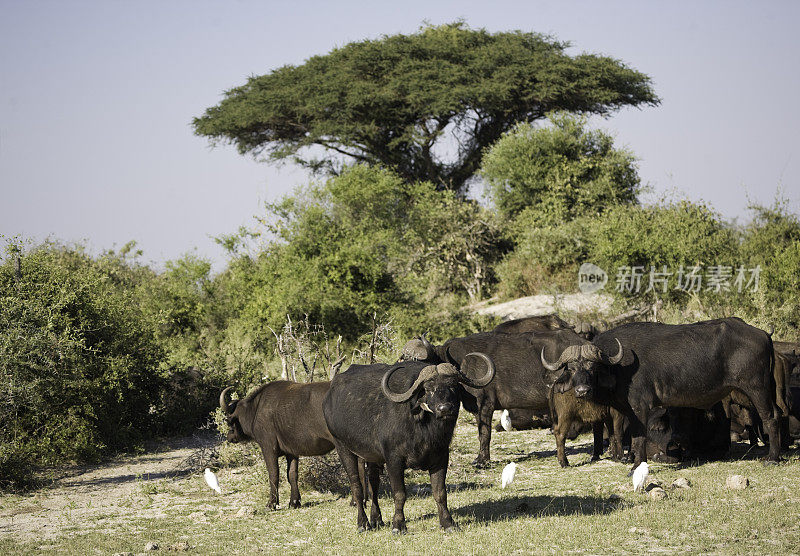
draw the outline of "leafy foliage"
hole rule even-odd
[[[646,206],[626,204],[610,205],[602,215],[593,215],[561,224],[539,226],[533,212],[525,211],[514,225],[519,232],[516,249],[505,259],[498,270],[501,277],[500,290],[510,297],[537,293],[541,287],[559,286],[563,289],[575,288],[578,266],[583,262],[592,262],[605,269],[613,286],[617,268],[641,266],[645,274],[653,267],[660,272],[664,266],[671,271],[677,271],[681,265],[735,265],[740,262],[738,236],[732,226],[723,221],[720,215],[706,205],[684,201],[663,201]],[[683,295],[670,289],[670,296]],[[647,288],[646,282],[640,293]]]
[[[597,264],[612,271],[621,266],[638,266],[676,269],[681,265],[733,265],[737,263],[738,247],[736,234],[732,228],[724,222],[719,214],[707,205],[683,201],[661,203],[643,207],[621,205],[610,208],[605,216],[597,220],[592,232],[592,255]]]
[[[0,433],[3,445],[25,447],[21,454],[13,450],[4,452],[5,462],[0,462],[0,475],[9,459],[21,456],[44,464],[62,459],[94,459],[109,450],[128,448],[156,425],[156,417],[150,410],[166,377],[158,370],[162,352],[153,334],[153,323],[142,310],[130,285],[149,270],[139,267],[127,268],[123,259],[107,255],[95,261],[79,250],[47,244],[22,255],[19,250],[0,267],[0,371],[4,388],[0,400]],[[19,274],[13,268],[18,254],[21,258]]]
[[[406,317],[409,313],[444,311],[441,301],[453,301],[466,294],[470,299],[480,299],[491,282],[491,264],[500,254],[502,232],[498,223],[487,210],[474,203],[461,201],[451,192],[438,190],[428,182],[407,183],[390,170],[357,165],[321,185],[309,187],[268,206],[267,229],[280,239],[250,261],[251,300],[241,313],[253,329],[282,326],[287,314],[294,320],[302,320],[307,314],[312,322],[323,324],[331,334],[341,334],[350,343],[365,332],[365,325],[374,313],[391,317],[404,332],[411,324]]]
[[[430,181],[440,188],[462,191],[478,168],[482,151],[518,122],[538,120],[554,109],[605,115],[624,106],[655,105],[660,101],[651,88],[650,78],[611,58],[591,54],[567,55],[568,44],[543,35],[518,31],[491,33],[459,23],[424,27],[417,33],[349,43],[322,56],[314,56],[299,66],[284,66],[266,75],[251,77],[245,85],[226,91],[224,100],[194,120],[195,132],[215,140],[234,143],[241,153],[266,154],[274,161],[293,157],[296,162],[317,169],[339,170],[343,160],[387,166],[409,182]],[[320,159],[307,158],[308,147],[322,147],[326,155]],[[458,146],[454,157],[445,153],[453,140]]]
[[[583,216],[598,214],[611,205],[635,203],[640,183],[634,156],[627,150],[614,148],[612,136],[598,130],[586,130],[586,119],[563,113],[554,113],[549,116],[550,126],[537,128],[530,124],[520,124],[497,141],[487,152],[482,164],[481,174],[488,182],[490,195],[500,213],[504,216],[513,218],[525,211],[534,211],[527,219],[536,219],[540,224],[557,224]]]

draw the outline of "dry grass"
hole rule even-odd
[[[194,553],[312,552],[349,553],[460,554],[672,552],[735,553],[796,553],[800,548],[800,466],[796,452],[790,452],[781,465],[768,465],[745,454],[746,446],[736,444],[732,460],[717,462],[651,466],[654,477],[667,488],[667,500],[651,501],[646,494],[633,493],[627,473],[630,467],[607,460],[589,464],[590,436],[581,436],[567,452],[573,467],[561,470],[555,459],[553,437],[546,431],[495,433],[492,445],[493,467],[476,471],[470,464],[477,450],[477,436],[471,417],[462,414],[455,437],[448,476],[449,505],[462,530],[451,536],[440,532],[426,473],[408,472],[409,499],[405,508],[410,535],[396,537],[386,528],[360,535],[355,532],[355,514],[347,496],[304,491],[302,509],[266,512],[266,474],[263,463],[220,471],[223,496],[214,495],[198,473],[181,474],[187,452],[182,448],[132,458],[96,468],[86,468],[48,488],[23,496],[0,497],[0,551],[5,554],[51,550],[70,553],[142,552],[148,542],[157,542],[161,551],[187,542]],[[501,491],[498,480],[503,466],[512,460],[518,463],[517,478],[510,488]],[[748,476],[751,486],[743,491],[727,490],[724,479],[733,473]],[[672,491],[669,486],[676,477],[689,478],[692,488]],[[384,517],[391,516],[391,500],[385,495],[381,500]],[[281,502],[288,502],[288,485],[282,479]]]

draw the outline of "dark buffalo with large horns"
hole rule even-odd
[[[580,398],[589,395],[593,388],[603,386],[592,383],[594,375],[588,373],[594,366],[617,362],[622,353],[619,349],[608,355],[579,336],[572,329],[562,329],[512,334],[493,332],[484,332],[449,340],[439,346],[433,345],[423,336],[407,343],[402,352],[402,360],[418,360],[434,363],[448,362],[468,373],[470,364],[465,357],[468,352],[485,352],[496,364],[496,377],[490,386],[481,389],[465,388],[471,397],[464,400],[464,409],[477,414],[480,449],[474,464],[484,466],[490,459],[491,424],[494,410],[520,408],[549,411],[549,390],[554,387],[560,392],[567,392],[574,388],[575,395]],[[546,358],[546,354],[560,354],[552,364]]]
[[[322,403],[331,382],[316,382],[304,384],[280,380],[263,385],[241,400],[228,401],[228,393],[232,388],[225,388],[220,395],[220,406],[225,414],[228,427],[227,440],[232,443],[254,441],[259,445],[269,474],[270,495],[267,507],[274,510],[278,505],[279,457],[285,457],[287,464],[287,477],[291,488],[289,508],[299,508],[301,503],[298,485],[298,458],[302,456],[316,456],[325,454],[334,449],[333,439],[326,425],[322,410]]]
[[[379,469],[385,464],[393,495],[395,510],[392,522],[393,532],[401,533],[407,530],[404,513],[406,494],[403,471],[409,468],[429,471],[433,497],[437,503],[440,526],[446,531],[456,527],[448,508],[445,482],[449,456],[449,448],[462,399],[466,396],[465,387],[478,391],[491,383],[495,375],[495,368],[490,358],[481,353],[465,355],[481,361],[485,368],[480,378],[472,379],[450,364],[433,365],[416,362],[405,362],[393,364],[354,365],[334,378],[323,404],[324,416],[357,500],[357,527],[360,532],[384,524],[378,503]],[[359,457],[366,460],[371,493],[370,520],[366,517],[357,461]]]
[[[595,368],[592,373],[603,375],[616,384],[611,393],[612,403],[630,418],[635,467],[646,460],[646,425],[650,411],[657,407],[686,407],[709,408],[735,390],[739,390],[749,398],[759,415],[770,438],[779,438],[781,412],[776,402],[773,343],[769,335],[737,318],[726,318],[682,325],[671,325],[643,322],[626,324],[600,334],[593,343],[600,350],[610,350],[621,344],[624,355],[619,363]],[[778,461],[780,454],[780,442],[771,442],[768,459]]]

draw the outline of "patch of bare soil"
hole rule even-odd
[[[7,496],[0,498],[0,535],[13,535],[20,540],[49,539],[69,531],[108,526],[112,528],[120,519],[149,517],[153,518],[166,517],[167,507],[175,511],[179,497],[177,489],[171,497],[169,485],[197,472],[196,456],[199,450],[213,445],[216,441],[212,436],[190,436],[155,443],[142,455],[119,458],[99,465],[76,466],[65,469],[61,477],[51,486],[23,496]]]

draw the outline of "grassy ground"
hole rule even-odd
[[[147,469],[164,469],[164,460],[176,470],[186,453],[171,451],[131,458],[94,471],[85,479],[73,479],[25,496],[0,496],[0,554],[25,553],[47,550],[80,554],[125,552],[142,553],[148,541],[158,543],[160,552],[185,548],[197,553],[311,552],[348,553],[457,554],[675,552],[783,554],[800,552],[800,468],[797,452],[790,451],[781,465],[766,465],[746,452],[746,445],[736,445],[729,461],[675,465],[651,465],[652,477],[667,489],[666,500],[652,501],[647,494],[632,492],[627,466],[606,460],[589,464],[590,438],[587,434],[571,444],[568,454],[573,467],[561,469],[555,460],[552,436],[546,431],[494,433],[492,447],[493,467],[476,471],[470,464],[477,451],[477,434],[470,417],[462,414],[453,444],[448,480],[449,506],[461,529],[450,536],[440,531],[425,473],[407,472],[410,495],[406,507],[409,535],[393,536],[389,528],[358,535],[355,530],[355,511],[344,496],[304,491],[302,509],[265,512],[266,476],[263,464],[219,472],[223,495],[218,496],[206,487],[201,474],[148,473]],[[518,462],[516,481],[506,490],[500,490],[499,477],[504,464]],[[744,490],[728,490],[724,481],[731,474],[747,475],[751,486]],[[392,517],[391,499],[386,494],[380,499],[384,518]],[[681,476],[690,480],[690,489],[670,489],[671,482]],[[283,479],[280,492],[282,504],[288,503],[288,487]]]

